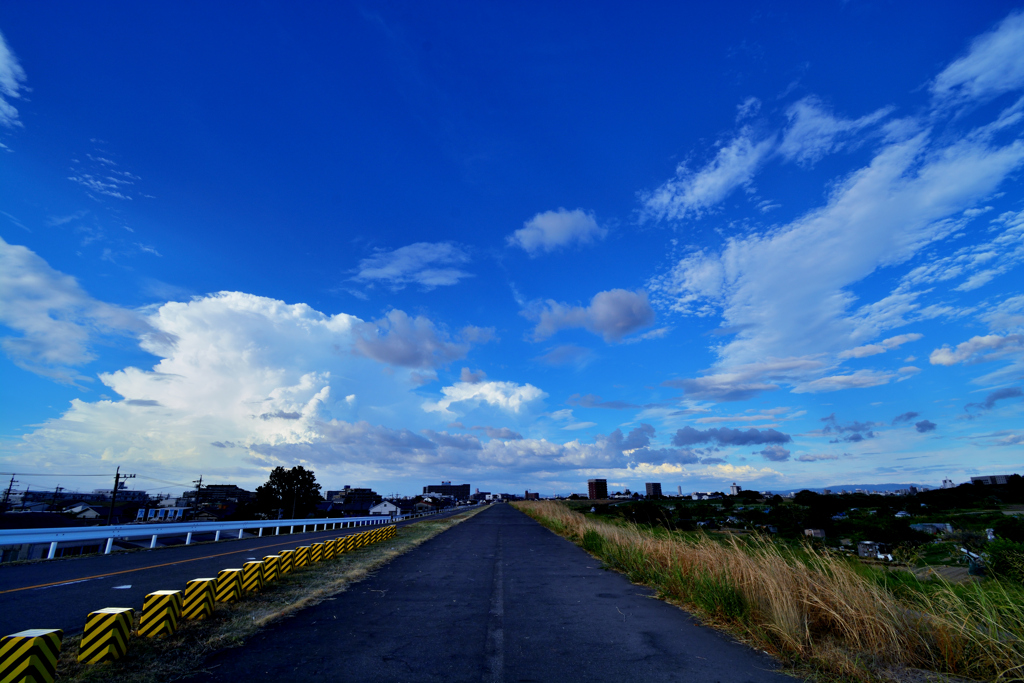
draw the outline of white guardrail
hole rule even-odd
[[[234,538],[241,539],[245,530],[258,530],[258,537],[263,537],[265,529],[274,529],[274,535],[279,535],[282,528],[290,527],[289,533],[296,533],[295,528],[301,528],[300,533],[321,531],[379,525],[436,514],[436,511],[393,517],[380,515],[352,518],[289,520],[250,520],[244,521],[145,523],[106,526],[68,527],[41,529],[10,529],[0,530],[0,546],[7,546],[27,544],[50,544],[47,559],[53,559],[60,543],[106,540],[104,554],[110,554],[115,540],[151,537],[150,548],[155,548],[158,536],[185,536],[185,545],[190,545],[194,534],[214,534],[214,541],[220,541],[222,532],[238,532]]]

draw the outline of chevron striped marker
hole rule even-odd
[[[326,560],[334,559],[336,555],[336,548],[337,544],[336,540],[332,539],[333,540],[328,540],[323,543],[324,547],[323,552],[323,559]]]
[[[0,638],[0,680],[4,683],[54,683],[56,663],[61,650],[63,631],[59,629],[31,629]]]
[[[199,620],[209,618],[213,613],[216,591],[216,578],[201,578],[191,580],[187,582],[183,600],[182,615],[186,620]]]
[[[243,591],[261,591],[264,583],[263,576],[264,563],[261,561],[250,561],[243,564],[242,587]]]
[[[313,543],[310,547],[310,564],[317,563],[323,560],[323,543]]]
[[[154,637],[173,634],[177,629],[178,621],[182,611],[182,590],[161,590],[149,594],[144,598],[143,610],[138,631],[139,635],[145,637]]]
[[[216,585],[216,593],[215,597],[217,602],[232,602],[241,598],[242,584],[242,578],[243,570],[235,568],[221,570],[218,574]]]
[[[291,572],[293,568],[293,559],[295,551],[293,550],[285,550],[278,553],[280,559],[279,562],[279,566],[278,571],[280,577]]]
[[[295,549],[295,554],[293,557],[293,568],[296,569],[304,567],[309,564],[309,553],[310,549],[309,546],[302,546]]]
[[[280,558],[280,556],[276,555],[263,557],[264,569],[264,584],[277,580]]]
[[[135,613],[134,608],[106,608],[89,613],[87,617],[84,631],[79,650],[78,661],[90,664],[118,659],[126,653]]]

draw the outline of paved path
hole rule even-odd
[[[134,607],[140,610],[145,595],[156,590],[184,589],[187,581],[196,578],[216,576],[219,570],[230,567],[239,567],[246,561],[263,557],[276,552],[375,528],[369,526],[349,529],[292,534],[159,548],[148,550],[14,564],[0,566],[0,636],[32,628],[62,628],[67,636],[82,631],[87,613],[105,607]],[[462,510],[422,519],[437,519]],[[310,524],[316,520],[296,520]]]
[[[599,561],[507,505],[496,505],[399,557],[350,590],[273,625],[251,639],[246,646],[217,653],[206,661],[205,672],[188,679],[191,683],[240,680],[397,682],[526,681],[651,681],[792,683],[792,679],[775,672],[776,665],[769,657],[698,624],[682,610],[651,597],[652,591],[632,585],[623,575],[601,569]]]

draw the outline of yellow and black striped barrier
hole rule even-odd
[[[106,608],[90,613],[87,617],[79,652],[78,661],[90,664],[118,659],[126,653],[134,619],[135,610],[131,608]]]
[[[218,573],[215,598],[217,602],[233,602],[241,597],[242,585],[242,578],[243,570],[236,568],[222,570]]]
[[[293,557],[293,568],[296,569],[304,567],[309,564],[309,553],[310,549],[309,546],[301,546],[295,549],[295,554]]]
[[[209,618],[212,614],[215,600],[217,579],[213,578],[201,578],[187,581],[183,602],[182,615],[187,620],[199,620]]]
[[[61,650],[63,631],[59,629],[31,629],[0,638],[0,680],[4,683],[24,682],[41,683],[54,683],[56,664]]]
[[[336,540],[332,539],[324,542],[323,545],[323,560],[329,560],[334,558],[336,554]]]
[[[261,561],[250,561],[243,564],[242,585],[243,591],[249,592],[262,590],[264,582],[263,575],[264,563]]]
[[[149,594],[145,597],[138,632],[139,636],[148,637],[155,637],[173,634],[177,630],[179,618],[182,612],[182,590],[161,590]]]
[[[310,564],[322,562],[323,558],[323,543],[318,543],[311,544],[310,549]]]
[[[282,576],[291,572],[293,568],[293,561],[295,550],[285,550],[278,553],[280,559],[278,571],[279,576]]]
[[[264,576],[264,584],[269,583],[275,580],[278,576],[278,571],[280,556],[276,555],[263,557],[264,569],[263,568]]]

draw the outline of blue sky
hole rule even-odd
[[[587,478],[606,477],[613,488],[660,480],[667,490],[719,490],[731,483],[776,490],[844,483],[965,481],[971,474],[1019,471],[1024,460],[1024,195],[1024,7],[1018,3],[882,3],[853,1],[818,3],[554,7],[549,4],[263,4],[246,8],[159,3],[50,6],[9,2],[0,13],[0,397],[0,464],[34,486],[79,485],[71,474],[105,474],[118,467],[163,481],[139,481],[152,491],[197,478],[255,486],[276,465],[312,467],[329,489],[348,483],[408,494],[442,478],[493,491],[583,492]]]

